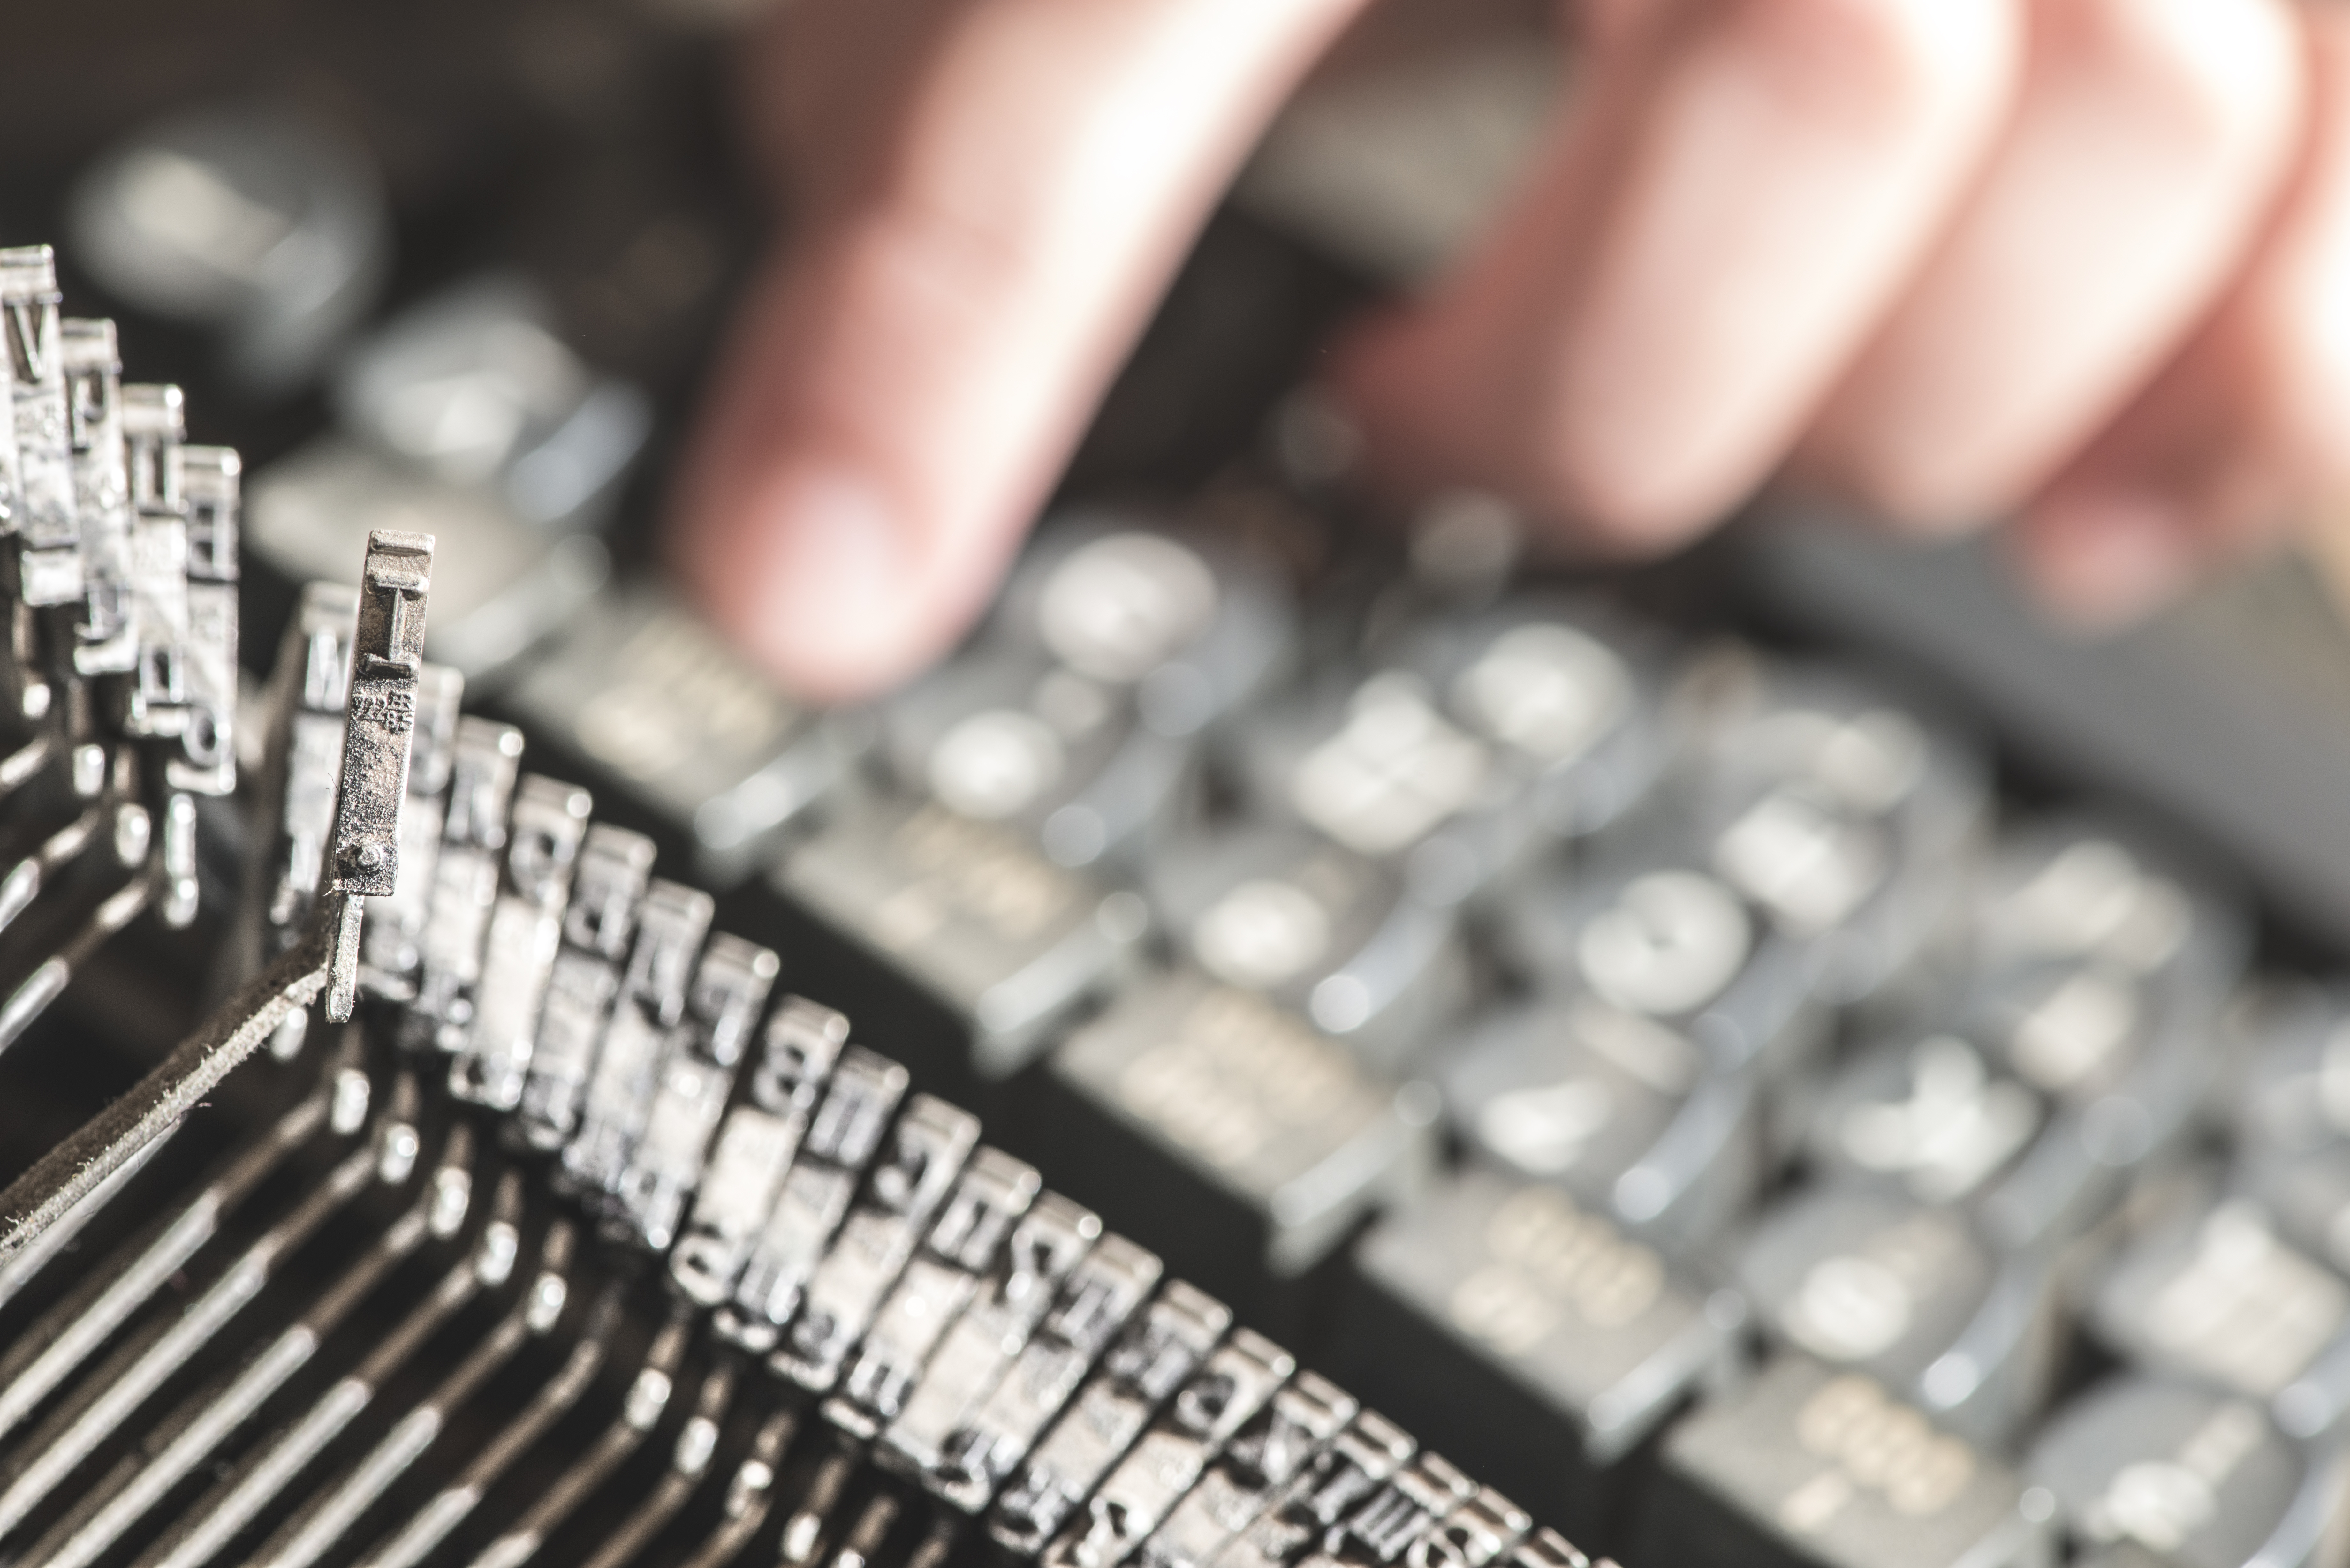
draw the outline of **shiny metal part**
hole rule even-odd
[[[401,816],[400,876],[393,894],[377,900],[371,908],[362,949],[363,983],[370,995],[402,1005],[415,1000],[423,960],[423,937],[432,911],[452,772],[463,682],[458,671],[428,663],[419,670],[416,725],[412,732],[408,792]]]
[[[712,1307],[729,1300],[808,1127],[809,1119],[847,1037],[847,1020],[838,1012],[796,997],[786,997],[767,1026],[761,1059],[753,1068],[752,1102],[729,1111],[709,1152],[685,1233],[671,1253],[671,1277],[690,1298]]]
[[[240,576],[238,541],[242,464],[234,450],[214,446],[183,446],[178,453],[185,522],[187,579],[185,592],[187,628],[180,674],[181,699],[185,711],[180,726],[180,754],[166,762],[169,785],[203,795],[227,796],[236,788],[236,684],[239,641],[237,585]]]
[[[947,1438],[939,1459],[919,1477],[928,1490],[968,1514],[984,1511],[1001,1486],[1014,1475],[1041,1433],[1059,1414],[1096,1359],[1157,1286],[1163,1270],[1159,1257],[1117,1235],[1106,1236],[1087,1251],[1056,1295],[1053,1308],[983,1403]]]
[[[644,1245],[659,1252],[673,1242],[686,1204],[703,1178],[705,1154],[732,1090],[743,1051],[780,966],[775,952],[722,932],[709,940],[688,995],[687,1028],[673,1036],[659,1070],[651,1106],[614,1193],[619,1223]]]
[[[59,294],[50,247],[39,245],[0,250],[0,332],[5,332],[13,413],[16,483],[11,531],[16,539],[9,596],[27,606],[42,607],[72,605],[84,592],[78,537],[75,480],[60,333]]]
[[[1171,1397],[1231,1324],[1231,1309],[1179,1280],[1167,1284],[1106,1355],[1102,1365],[1032,1450],[1017,1480],[997,1501],[987,1523],[991,1539],[1010,1552],[1037,1554],[1140,1436],[1159,1404]]]
[[[415,999],[405,1009],[400,1026],[400,1043],[409,1050],[453,1052],[462,1045],[472,1025],[484,961],[484,943],[498,891],[500,853],[507,841],[507,819],[523,748],[522,735],[510,726],[467,715],[457,725],[440,847],[435,854],[430,906],[420,944],[421,959]]]
[[[57,1221],[119,1168],[173,1126],[291,1014],[324,993],[329,1020],[348,1020],[356,1001],[361,913],[366,897],[390,891],[396,876],[400,812],[404,799],[416,673],[432,549],[429,535],[394,535],[372,539],[363,577],[372,585],[356,640],[354,687],[369,693],[363,711],[352,717],[330,837],[333,874],[307,931],[182,1043],[134,1088],[48,1152],[0,1194],[0,1260],[7,1257]]]
[[[961,1316],[1041,1186],[1035,1168],[992,1148],[981,1148],[972,1158],[929,1234],[872,1318],[835,1395],[821,1407],[828,1420],[857,1436],[869,1439],[899,1414],[933,1347]]]
[[[447,1025],[442,1044],[455,1054],[450,1068],[450,1090],[457,1097],[500,1110],[513,1110],[522,1100],[547,985],[562,939],[562,918],[592,802],[588,791],[533,774],[522,779],[512,807],[502,882],[481,949],[480,971],[469,1021]]]
[[[278,1568],[306,1568],[345,1536],[380,1497],[430,1452],[456,1413],[534,1337],[543,1337],[556,1325],[568,1295],[575,1232],[560,1221],[550,1228],[541,1250],[539,1268],[509,1312],[473,1347],[420,1403],[409,1409],[364,1456],[286,1521],[258,1551],[253,1561]]]
[[[1358,1413],[1358,1403],[1342,1390],[1310,1373],[1303,1373],[1277,1390],[1248,1423],[1231,1438],[1195,1484],[1140,1545],[1138,1559],[1149,1568],[1207,1568],[1233,1539],[1251,1527]]]
[[[135,668],[138,651],[137,630],[132,615],[131,508],[120,385],[121,364],[114,322],[66,317],[59,324],[59,347],[64,378],[85,617],[76,628],[75,671],[85,676],[127,674]]]
[[[850,1351],[863,1339],[886,1293],[914,1253],[932,1213],[944,1202],[979,1136],[979,1119],[931,1096],[917,1095],[899,1116],[885,1154],[808,1282],[796,1314],[769,1366],[811,1392],[824,1393],[836,1384]]]
[[[1047,1568],[1117,1568],[1148,1538],[1237,1431],[1256,1414],[1295,1369],[1295,1358],[1262,1337],[1242,1328],[1211,1353],[1097,1485],[1060,1535],[1038,1554]]]
[[[636,939],[588,1077],[577,1130],[562,1152],[562,1179],[583,1192],[615,1198],[629,1160],[647,1125],[661,1065],[672,1050],[672,1035],[681,1031],[689,976],[713,914],[714,905],[708,893],[658,879],[650,886],[638,913]]]
[[[609,1340],[620,1319],[620,1291],[613,1287],[598,1297],[569,1353],[555,1372],[448,1484],[434,1493],[390,1536],[359,1558],[363,1568],[410,1568],[422,1561],[477,1510],[488,1490],[578,1402],[590,1387],[609,1353]],[[336,1543],[343,1530],[291,1532],[278,1551],[265,1550],[257,1562],[270,1568],[306,1568]]]
[[[597,823],[585,836],[564,921],[562,943],[552,967],[520,1109],[519,1126],[525,1143],[540,1150],[560,1149],[576,1133],[598,1047],[620,990],[621,973],[655,856],[652,841],[627,829]]]
[[[941,1470],[950,1441],[971,1420],[1022,1353],[1031,1334],[1077,1264],[1103,1233],[1098,1217],[1055,1193],[1039,1196],[1015,1227],[976,1298],[947,1330],[878,1444],[877,1456],[885,1467],[925,1478]]]
[[[910,1079],[904,1067],[854,1045],[842,1052],[832,1079],[743,1267],[731,1303],[721,1309],[713,1323],[719,1334],[757,1353],[770,1352],[798,1309],[808,1281],[820,1263],[856,1193],[858,1178],[876,1155]]]

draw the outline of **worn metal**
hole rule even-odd
[[[0,1194],[0,1262],[42,1233],[125,1163],[173,1127],[291,1014],[324,994],[329,1020],[348,1020],[356,1000],[362,900],[393,891],[432,546],[432,536],[380,531],[370,535],[354,654],[340,793],[330,838],[332,875],[302,936],[231,998],[131,1090],[61,1142]]]

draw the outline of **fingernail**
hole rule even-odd
[[[2074,629],[2095,634],[2118,630],[2139,620],[2179,597],[2197,576],[2198,556],[2188,520],[2168,501],[2150,495],[2118,493],[2071,497],[2043,506],[2030,517],[2022,543],[2027,573],[2043,605]]]
[[[757,622],[751,633],[794,684],[823,698],[859,695],[904,673],[910,643],[919,642],[923,611],[922,579],[906,521],[878,487],[848,472],[795,473],[780,486],[769,504]]]

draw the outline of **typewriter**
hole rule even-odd
[[[47,249],[0,251],[7,419],[0,421],[0,1559],[11,1564],[973,1568],[1582,1568],[1603,1552],[1628,1567],[2315,1568],[2350,1552],[2350,995],[2252,972],[2252,909],[2196,848],[2110,805],[2004,798],[1972,718],[1863,662],[1727,641],[1639,593],[1513,572],[1506,519],[1471,496],[1436,507],[1400,552],[1350,539],[1304,463],[1162,510],[1082,510],[1047,519],[983,627],[945,667],[869,710],[811,712],[769,691],[653,587],[608,591],[486,681],[434,654],[435,573],[464,572],[465,535],[361,529],[340,575],[301,590],[265,684],[238,692],[239,460],[189,442],[178,389],[125,382],[112,325],[67,317]]]

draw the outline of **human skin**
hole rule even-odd
[[[1402,495],[1467,483],[1502,493],[1584,553],[1647,556],[1686,543],[1773,478],[1850,498],[1896,529],[1936,536],[1998,524],[2020,570],[2054,611],[2092,625],[2137,617],[2350,489],[2350,5],[2274,0],[1587,0],[1568,11],[1582,79],[1491,228],[1421,293],[1351,327],[1329,356],[1328,391],[1367,433],[1371,480]],[[1367,0],[791,0],[745,51],[752,132],[795,219],[748,295],[673,500],[672,563],[723,628],[786,685],[819,701],[864,696],[899,681],[949,649],[976,616],[1201,223],[1283,101]]]

